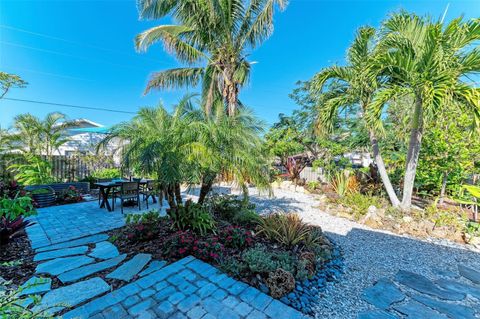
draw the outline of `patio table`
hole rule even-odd
[[[100,196],[102,200],[100,205],[100,209],[106,207],[109,212],[113,211],[112,210],[111,206],[108,200],[108,196],[109,196],[112,189],[121,186],[122,182],[128,182],[128,180],[119,181],[103,182],[98,182],[93,184],[98,187],[99,187]],[[148,179],[143,179],[137,182],[141,185],[146,185],[148,181],[152,181]],[[153,201],[156,202],[156,200]],[[113,197],[112,200],[113,202]]]

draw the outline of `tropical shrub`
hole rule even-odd
[[[218,240],[217,236],[198,239],[193,231],[178,231],[165,240],[164,245],[165,250],[164,254],[170,258],[180,259],[189,255],[192,255],[204,261],[210,261],[217,260],[223,256],[224,246]]]
[[[305,224],[297,214],[274,213],[261,218],[258,229],[259,229],[258,234],[264,236],[269,239],[285,246],[291,248],[300,244],[305,244],[306,241],[312,241],[312,233],[315,228],[309,225]]]
[[[342,197],[348,194],[354,193],[359,191],[359,184],[355,176],[348,173],[348,171],[337,171],[332,175],[331,179],[330,184],[333,190],[341,197]]]
[[[14,199],[5,198],[0,201],[0,245],[8,244],[12,239],[26,235],[25,234],[25,228],[33,223],[24,219],[24,218],[32,215],[36,213],[30,197],[19,197]]]
[[[51,164],[47,161],[42,159],[40,156],[36,156],[28,153],[25,157],[26,163],[20,164],[13,164],[8,167],[9,170],[13,170],[17,172],[15,176],[16,180],[25,185],[48,184],[54,182],[54,178],[52,174],[52,168]]]
[[[123,175],[122,174],[119,168],[105,168],[93,172],[91,176],[97,179],[110,179],[119,178]]]
[[[208,198],[205,204],[209,209],[213,213],[221,218],[221,219],[229,221],[233,221],[236,215],[245,210],[253,210],[256,206],[250,203],[246,203],[242,200],[233,195],[224,195],[214,194]]]
[[[202,235],[212,231],[215,229],[216,223],[211,214],[199,204],[193,203],[190,199],[183,205],[179,205],[173,208],[167,209],[167,215],[171,218],[172,222],[172,228],[180,230],[191,230]]]
[[[255,210],[251,209],[242,209],[242,210],[236,213],[232,220],[233,225],[234,224],[250,227],[257,226],[260,221],[261,217],[260,216]]]
[[[79,202],[83,201],[83,197],[78,189],[72,185],[63,193],[62,197],[64,202]]]
[[[374,206],[380,209],[383,205],[383,202],[381,198],[375,196],[360,194],[362,193],[351,193],[337,200],[342,204],[352,209],[355,217],[358,218],[363,215],[367,214],[369,206]]]
[[[157,211],[151,211],[143,214],[128,214],[126,217],[126,222],[129,227],[127,234],[127,238],[132,241],[145,241],[150,240],[158,235],[159,230],[158,226],[162,218]]]
[[[306,183],[307,189],[310,190],[314,190],[320,187],[320,185],[321,185],[319,181],[310,181]]]
[[[246,264],[251,272],[256,273],[268,273],[274,271],[279,268],[281,268],[292,273],[294,272],[295,266],[295,262],[293,257],[290,253],[283,251],[279,250],[275,251],[268,250],[266,246],[260,245],[256,245],[256,246],[247,250],[243,252],[242,257],[243,260]]]
[[[251,231],[245,229],[237,226],[229,226],[219,231],[219,237],[222,238],[223,242],[225,246],[230,248],[241,249],[251,246],[253,242],[253,239]]]
[[[0,198],[8,197],[14,199],[12,198],[16,197],[19,192],[21,196],[25,195],[21,193],[22,190],[17,182],[18,181],[13,180],[11,181],[0,181]]]

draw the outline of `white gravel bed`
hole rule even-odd
[[[291,191],[276,189],[272,198],[266,195],[259,195],[255,189],[250,190],[251,201],[255,203],[260,212],[274,211],[279,209],[298,212],[305,221],[319,226],[343,249],[345,261],[345,273],[340,281],[329,287],[324,295],[319,297],[317,312],[317,318],[356,318],[357,313],[374,308],[360,298],[364,289],[374,284],[379,278],[392,278],[398,270],[407,270],[434,279],[440,278],[435,273],[435,269],[450,270],[458,273],[457,264],[463,264],[480,270],[480,252],[466,249],[465,246],[442,240],[443,245],[430,241],[397,235],[384,231],[372,229],[343,218],[330,215],[318,209],[318,199],[313,195],[298,193]],[[480,304],[474,301],[478,305],[470,305],[479,308]]]

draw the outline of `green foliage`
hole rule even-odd
[[[25,302],[25,297],[22,298],[20,295],[23,290],[21,287],[16,290],[8,289],[8,286],[6,290],[0,290],[0,319],[8,319],[12,318],[19,319],[49,319],[54,317],[49,314],[50,308],[45,309],[41,311],[32,311],[31,309],[20,306],[23,300]],[[37,296],[33,295],[29,296],[33,301],[34,306],[39,303],[41,299]]]
[[[13,220],[21,216],[28,217],[36,214],[36,211],[33,206],[31,197],[25,196],[23,197],[19,197],[12,199],[6,198],[0,199],[0,218],[5,218],[8,220]]]
[[[146,213],[140,214],[128,214],[126,217],[126,222],[128,226],[127,238],[132,241],[143,241],[150,240],[155,237],[156,237],[159,231],[159,224],[166,217],[161,217],[157,211],[152,210]]]
[[[235,277],[242,277],[248,270],[249,269],[247,264],[242,260],[238,260],[237,258],[227,256],[219,260],[219,265],[220,269],[228,274],[232,275]]]
[[[237,226],[228,226],[219,232],[219,237],[222,238],[225,247],[233,248],[239,250],[243,249],[252,245],[253,241],[253,237],[252,232],[241,227]]]
[[[240,225],[251,226],[257,224],[260,216],[254,211],[255,205],[247,202],[233,195],[225,195],[215,194],[208,197],[205,206],[211,212],[220,218],[231,223]]]
[[[15,176],[16,180],[25,185],[29,185],[46,184],[54,182],[54,179],[52,173],[52,168],[51,164],[47,161],[42,159],[40,156],[36,156],[31,154],[26,154],[25,157],[26,163],[22,164],[14,164],[9,166],[8,169],[13,170],[17,172]]]
[[[93,172],[92,175],[95,179],[109,179],[120,178],[122,175],[120,169],[116,168],[104,168]]]
[[[465,233],[475,237],[480,237],[480,223],[471,221],[470,221],[465,224]]]
[[[179,230],[191,230],[196,233],[203,235],[215,230],[216,223],[212,216],[202,205],[194,203],[189,199],[184,205],[179,205],[175,208],[171,208],[166,211],[168,215],[171,219],[173,228]]]
[[[339,202],[353,210],[355,218],[359,219],[358,218],[367,214],[369,206],[374,206],[377,208],[381,208],[385,204],[382,199],[376,196],[367,195],[359,193],[351,193],[339,199]]]
[[[290,253],[283,251],[273,251],[269,250],[264,246],[258,245],[243,252],[242,257],[243,260],[251,271],[254,273],[258,273],[263,274],[268,273],[274,271],[279,268],[287,271],[293,273],[295,269],[295,261],[293,257]]]
[[[319,188],[321,184],[319,181],[308,181],[306,185],[309,190],[314,190]]]
[[[258,234],[262,235],[271,240],[290,248],[294,247],[301,244],[305,245],[307,241],[311,246],[317,241],[321,241],[322,237],[318,237],[312,236],[318,234],[315,227],[305,224],[297,214],[292,213],[288,214],[280,213],[275,213],[261,218],[258,229],[259,229]]]
[[[355,176],[348,171],[336,171],[330,178],[330,184],[334,191],[341,197],[343,197],[349,194],[357,193],[359,190],[359,184]]]

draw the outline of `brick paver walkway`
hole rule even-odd
[[[188,257],[168,265],[164,261],[152,260],[149,254],[139,254],[124,258],[113,245],[105,240],[109,237],[101,232],[124,225],[124,221],[120,213],[98,209],[96,201],[41,209],[35,218],[38,223],[27,231],[33,247],[37,250],[36,259],[41,261],[36,270],[36,275],[30,282],[40,281],[40,285],[28,288],[30,293],[43,295],[41,303],[35,306],[33,310],[51,309],[52,313],[68,311],[63,315],[64,319],[83,318],[101,319],[146,318],[198,318],[209,319],[216,318],[229,319],[244,318],[261,319],[304,318],[303,314],[251,286],[231,278],[213,266],[192,257]],[[108,271],[107,279],[128,282],[122,287],[112,291],[112,287],[96,273]],[[67,285],[54,289],[50,289],[51,279],[56,278]],[[25,305],[31,304],[33,300],[27,296]]]

